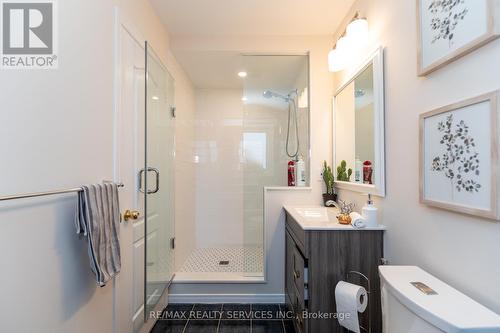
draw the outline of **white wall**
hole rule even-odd
[[[0,76],[2,109],[0,116],[4,129],[0,132],[1,152],[2,195],[65,188],[112,178],[112,52],[113,10],[111,1],[59,1],[59,69],[52,71],[3,71]],[[86,241],[78,239],[73,223],[76,195],[65,195],[1,203],[0,214],[3,223],[0,238],[2,249],[0,256],[4,266],[0,288],[1,295],[0,326],[3,332],[28,332],[38,330],[57,332],[110,332],[112,328],[112,311],[113,283],[104,288],[97,287],[89,268]]]
[[[243,132],[243,107],[241,99],[243,94],[242,89],[196,89],[196,148],[195,153],[198,159],[196,170],[196,200],[193,204],[196,211],[196,247],[201,248],[233,246],[241,246],[243,239],[243,170],[241,166],[240,149]]]
[[[118,5],[123,14],[130,18],[135,27],[148,39],[176,78],[179,105],[189,108],[189,98],[181,95],[190,89],[190,85],[168,50],[168,35],[146,0],[93,1],[62,1],[58,2],[59,16],[59,69],[51,71],[3,71],[0,76],[1,102],[0,120],[4,129],[0,133],[0,151],[3,157],[0,166],[2,195],[70,187],[112,178],[113,162],[112,142],[113,108],[113,6]],[[86,241],[77,239],[73,223],[76,195],[71,194],[0,203],[0,219],[2,223],[0,260],[4,267],[0,287],[0,330],[6,332],[111,332],[113,323],[113,282],[102,288],[97,287],[89,267]]]
[[[368,17],[372,33],[371,42],[373,46],[380,44],[385,46],[386,140],[386,166],[387,198],[376,200],[376,205],[380,206],[382,222],[388,226],[385,246],[386,255],[392,264],[403,264],[418,265],[500,314],[500,287],[498,280],[500,273],[500,258],[497,254],[500,231],[500,224],[479,218],[459,214],[420,205],[418,197],[418,118],[421,113],[500,88],[500,80],[497,65],[500,54],[500,41],[496,41],[424,78],[417,77],[417,55],[416,8],[415,1],[385,0],[358,0],[345,20],[346,24],[357,10]],[[358,207],[364,205],[364,196],[342,191],[339,197],[355,201]],[[337,86],[346,78],[348,70],[336,77]],[[339,35],[345,26],[341,26],[337,34]]]

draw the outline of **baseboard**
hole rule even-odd
[[[257,304],[262,303],[275,304],[279,303],[280,304],[285,302],[285,294],[169,294],[168,299],[169,303],[185,303],[190,304],[199,303],[203,304],[210,303],[248,303]]]

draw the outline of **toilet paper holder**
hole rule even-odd
[[[356,275],[362,278],[366,283],[366,289],[368,297],[368,304],[367,308],[368,314],[367,313],[368,319],[368,328],[363,327],[365,326],[360,325],[361,330],[365,331],[363,332],[371,333],[371,319],[370,301],[371,287],[370,280],[367,276],[362,273],[358,271],[350,271],[346,273],[346,282],[349,282],[349,278],[354,275]]]

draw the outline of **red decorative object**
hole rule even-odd
[[[366,184],[372,184],[372,180],[373,170],[371,161],[367,160],[363,163],[363,182]]]
[[[292,160],[288,162],[288,186],[295,186],[295,161]]]

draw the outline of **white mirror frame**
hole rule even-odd
[[[384,121],[385,106],[384,101],[384,64],[383,47],[379,47],[355,72],[335,93],[333,99],[333,168],[335,178],[336,176],[337,161],[336,156],[336,117],[335,113],[336,101],[337,96],[350,84],[366,69],[373,64],[374,112],[374,162],[377,167],[374,171],[374,175],[375,183],[371,185],[351,182],[339,181],[335,180],[335,188],[346,190],[385,197],[385,144]]]

